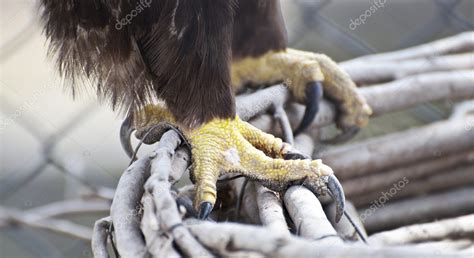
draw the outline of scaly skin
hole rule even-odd
[[[216,183],[219,177],[228,173],[238,173],[260,182],[264,185],[276,191],[280,191],[291,185],[304,183],[308,188],[317,194],[323,194],[327,192],[326,185],[328,176],[333,174],[332,169],[323,164],[321,160],[284,160],[285,155],[291,151],[291,146],[270,134],[265,133],[237,117],[230,119],[215,119],[192,130],[183,130],[183,134],[188,140],[192,148],[193,168],[193,178],[196,186],[196,196],[194,202],[195,207],[197,211],[204,201],[214,206],[216,199]],[[138,113],[137,117],[147,120],[136,119],[134,128],[138,128],[136,135],[140,138],[152,126],[161,122],[174,123],[174,119],[169,111],[163,105],[147,106],[143,111]]]
[[[325,194],[325,182],[321,182],[320,177],[333,174],[332,170],[319,160],[284,160],[283,157],[291,147],[282,140],[259,130],[237,117],[233,119],[216,119],[192,131],[185,133],[191,142],[194,165],[194,176],[196,184],[196,193],[195,206],[196,210],[204,202],[208,202],[214,205],[216,198],[216,183],[219,176],[228,173],[237,172],[260,182],[274,190],[281,190],[292,184],[305,182],[305,185],[310,185],[319,194]],[[274,154],[269,157],[265,154]]]
[[[260,182],[264,185],[276,191],[282,190],[290,185],[303,183],[308,188],[316,194],[325,194],[329,185],[335,188],[340,201],[344,199],[342,189],[338,189],[338,184],[333,177],[329,178],[334,172],[319,160],[283,160],[285,156],[292,148],[280,139],[259,130],[236,117],[231,119],[215,119],[192,130],[182,132],[191,144],[193,157],[193,175],[196,186],[195,208],[202,211],[202,204],[208,204],[213,206],[216,200],[216,182],[221,175],[237,172]],[[233,60],[231,68],[231,77],[233,88],[237,90],[246,84],[257,85],[269,85],[274,83],[283,82],[288,86],[297,100],[301,102],[307,101],[305,94],[307,85],[314,82],[322,82],[325,94],[338,105],[339,117],[337,123],[338,127],[344,130],[349,128],[365,126],[372,111],[363,98],[357,91],[356,86],[347,74],[338,68],[337,64],[325,55],[289,49],[282,51],[272,51],[258,57],[251,57],[238,60]],[[140,137],[152,126],[164,121],[176,125],[174,118],[164,105],[157,106],[149,106],[135,116],[135,128],[138,128],[136,135]],[[342,215],[343,204],[338,211],[338,219]]]
[[[372,112],[365,100],[357,91],[357,87],[350,78],[349,75],[340,69],[335,62],[325,55],[308,52],[292,49],[287,49],[282,51],[271,51],[259,57],[250,57],[238,60],[233,60],[231,68],[231,77],[233,86],[235,90],[247,84],[256,85],[268,85],[280,82],[284,82],[289,87],[296,99],[300,102],[305,102],[305,89],[309,82],[322,82],[325,94],[332,100],[338,104],[340,114],[337,124],[339,128],[343,129],[353,126],[362,127],[366,125]]]

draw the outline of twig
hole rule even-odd
[[[187,257],[210,256],[212,255],[198,243],[192,236],[186,228],[182,226],[182,219],[176,207],[176,202],[170,192],[171,186],[170,179],[171,171],[178,171],[173,166],[173,159],[175,150],[181,142],[180,136],[174,131],[167,131],[162,137],[155,152],[151,165],[151,176],[147,181],[145,187],[147,193],[151,196],[156,212],[156,217],[161,229],[165,232],[169,232],[180,249]],[[177,174],[175,178],[180,178],[184,172],[184,169],[180,171],[181,175]]]
[[[375,116],[404,109],[420,103],[424,103],[436,100],[458,100],[474,98],[474,75],[471,70],[460,70],[452,72],[436,72],[410,76],[393,82],[360,89],[361,94],[365,97],[370,106],[373,110],[373,115]]]
[[[375,116],[408,108],[418,104],[441,100],[448,100],[455,101],[474,98],[474,76],[472,72],[468,70],[463,71],[443,72],[439,72],[409,76],[405,78],[388,83],[359,89],[361,95],[365,97]],[[282,100],[288,100],[290,94],[285,87],[276,85],[253,94],[240,97],[238,104],[238,114],[243,116],[247,120],[265,111],[269,107]],[[311,128],[317,128],[331,124],[335,121],[336,113],[335,105],[323,99],[320,105],[320,109],[316,117],[311,125]],[[304,110],[301,105],[292,103],[287,110],[291,124],[294,129],[301,120],[303,116]],[[267,129],[273,125],[270,121],[268,117],[262,116],[259,120],[265,119],[254,125],[261,129]],[[271,133],[275,130],[267,130]]]
[[[361,240],[365,241],[367,238],[367,234],[365,230],[364,226],[358,215],[358,213],[356,209],[352,203],[346,200],[345,210],[345,214],[337,224],[335,221],[336,213],[335,204],[328,205],[325,210],[328,218],[332,225],[339,235],[341,235],[345,240],[349,240],[354,241]]]
[[[412,181],[438,173],[446,173],[447,169],[459,166],[464,166],[474,161],[474,150],[469,150],[464,152],[438,157],[425,161],[420,162],[414,165],[385,171],[381,171],[374,174],[358,178],[350,179],[343,182],[344,190],[347,197],[355,197],[372,192],[383,190],[392,187],[393,184],[396,183],[405,177],[410,181]]]
[[[466,53],[462,54],[436,57],[426,57],[417,59],[402,61],[389,61],[369,63],[361,63],[356,66],[349,66],[344,69],[348,72],[353,80],[359,85],[365,85],[385,82],[403,78],[407,76],[426,73],[460,70],[468,70],[474,68],[474,55],[471,53]]]
[[[320,203],[314,194],[304,187],[298,186],[293,186],[288,189],[284,195],[284,203],[297,229],[298,234],[306,238],[321,240],[319,242],[335,244],[342,244],[342,241],[328,220],[324,212]]]
[[[64,201],[56,202],[28,210],[27,212],[30,213],[36,214],[39,220],[48,218],[57,217],[61,217],[71,215],[77,215],[95,213],[104,213],[110,211],[110,204],[108,201],[100,200],[91,200],[87,201],[81,200],[68,200]]]
[[[259,218],[257,199],[256,186],[256,182],[251,182],[246,178],[240,178],[229,182],[229,185],[231,190],[237,198],[236,203],[236,210],[235,214],[237,215],[235,219],[242,219],[246,221],[244,222],[255,224],[261,224],[260,217]]]
[[[454,253],[448,253],[437,255],[433,252],[429,250],[420,250],[398,247],[399,248],[390,247],[386,248],[374,247],[370,248],[360,245],[341,245],[333,246],[322,243],[307,240],[288,235],[277,235],[269,229],[265,228],[232,223],[188,222],[187,226],[196,238],[207,247],[221,254],[225,254],[229,250],[243,250],[260,253],[268,257],[353,257],[357,254],[357,257],[395,257],[399,258],[406,257],[468,257]]]
[[[115,231],[116,240],[117,244],[117,248],[121,256],[126,257],[145,257],[149,256],[146,249],[146,245],[143,239],[140,229],[140,220],[139,216],[140,206],[140,200],[144,192],[143,187],[146,179],[149,175],[149,169],[150,157],[146,156],[135,162],[124,172],[119,181],[110,211],[113,224]]]
[[[436,240],[447,238],[456,238],[468,236],[472,236],[474,233],[474,215],[468,215],[452,219],[448,219],[431,223],[421,224],[404,227],[393,230],[380,233],[373,235],[369,238],[369,242],[375,245],[398,245],[416,242]]]
[[[251,94],[241,95],[236,98],[236,111],[239,116],[242,120],[246,121],[259,114],[272,108],[276,107],[283,106],[285,102],[289,99],[289,95],[286,87],[282,85],[274,85],[276,86],[269,87],[263,90],[258,91]]]
[[[412,245],[415,248],[421,248],[427,250],[427,249],[434,250],[432,249],[441,250],[460,250],[473,246],[474,242],[470,239],[458,239],[456,240],[448,239],[446,240],[436,241],[420,243]]]
[[[277,121],[279,122],[283,136],[283,140],[288,143],[292,145],[293,145],[294,141],[294,137],[291,125],[289,121],[289,119],[283,106],[280,106],[276,108],[274,116]]]
[[[435,192],[443,191],[449,189],[456,189],[456,188],[474,184],[474,163],[470,163],[463,167],[452,168],[438,171],[438,173],[430,177],[411,180],[406,177],[400,177],[399,180],[383,190],[376,191],[354,196],[350,199],[358,206],[367,205],[380,197],[384,192],[388,192],[394,188],[397,189],[402,189],[396,185],[402,185],[403,190],[390,197],[390,201],[392,201],[409,197],[414,197]]]
[[[263,225],[269,228],[274,232],[279,232],[276,234],[282,234],[286,233],[289,234],[288,227],[284,215],[283,211],[282,202],[279,198],[276,193],[264,187],[257,183],[257,202],[260,218]]]
[[[86,241],[91,241],[92,230],[89,228],[69,221],[58,219],[42,219],[36,218],[35,214],[27,213],[22,212],[10,209],[7,209],[0,207],[0,221],[4,221],[4,225],[17,225],[15,224],[26,226],[33,228],[43,229],[49,231],[63,235],[75,238]]]
[[[361,217],[368,232],[375,232],[386,229],[395,228],[395,227],[432,219],[444,218],[461,214],[465,214],[474,212],[474,188],[470,187],[445,193],[431,195],[424,197],[415,198],[389,204],[379,207],[384,204],[374,205],[375,212],[370,208],[360,211]]]
[[[435,56],[465,52],[472,52],[474,49],[474,32],[465,32],[454,36],[437,40],[429,43],[392,52],[365,56],[341,63],[340,65],[344,68],[351,66],[356,66],[361,63],[387,61],[396,61]]]
[[[107,231],[111,224],[111,219],[110,217],[106,217],[96,221],[94,225],[93,233],[92,237],[91,246],[92,251],[95,258],[107,258],[109,257],[107,247],[108,232]]]
[[[466,117],[465,119],[459,120],[448,120],[435,123],[419,128],[412,129],[402,132],[395,133],[385,136],[375,137],[365,141],[333,149],[320,154],[325,162],[332,167],[340,179],[346,179],[368,174],[385,169],[421,160],[474,148],[474,130],[465,130],[474,124],[474,117]]]

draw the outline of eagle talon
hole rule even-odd
[[[120,139],[121,145],[123,149],[129,158],[133,157],[134,152],[131,141],[131,136],[133,132],[135,129],[133,126],[133,117],[129,114],[124,121],[122,123],[120,129]]]
[[[318,160],[312,160],[307,157],[292,150],[290,146],[281,140],[263,132],[236,117],[232,119],[214,119],[199,128],[186,132],[192,146],[193,160],[194,165],[192,175],[195,180],[196,196],[194,201],[195,209],[199,214],[199,218],[206,219],[212,209],[217,197],[217,189],[216,184],[219,177],[225,174],[238,172],[250,179],[257,181],[275,191],[285,190],[289,185],[304,183],[313,193],[322,195],[327,194],[333,196],[338,208],[337,214],[344,210],[344,194],[341,186],[333,175],[332,169]]]
[[[310,157],[309,156],[302,153],[296,152],[292,150],[290,151],[284,155],[284,159],[287,160],[299,160],[310,159]]]
[[[280,82],[284,82],[288,87],[297,101],[306,105],[306,109],[301,123],[298,128],[294,131],[294,135],[299,134],[311,124],[319,110],[319,105],[321,101],[323,94],[330,100],[335,103],[339,112],[339,118],[337,122],[338,128],[343,129],[354,125],[360,127],[365,126],[372,112],[362,95],[358,92],[355,84],[351,79],[348,74],[341,70],[335,62],[325,55],[302,51],[286,48],[285,50],[275,51],[270,51],[256,57],[249,57],[242,59],[238,59],[232,63],[231,76],[233,87],[236,90],[245,85],[269,85]]]
[[[220,176],[230,173],[239,173],[248,178],[258,181],[276,191],[284,190],[287,186],[297,183],[302,183],[317,195],[331,194],[336,203],[338,221],[344,209],[344,194],[342,188],[337,179],[333,175],[332,169],[318,160],[313,160],[309,157],[296,151],[288,144],[270,134],[263,132],[237,117],[226,119],[214,119],[197,128],[185,129],[181,131],[186,140],[190,144],[193,162],[191,178],[195,185],[196,193],[193,207],[200,219],[207,219],[212,211],[217,195],[217,182]],[[166,115],[166,110],[159,106],[149,106],[134,124],[133,128],[137,128],[137,136],[146,137],[146,132],[153,131],[163,131],[159,128],[170,127],[174,120]],[[131,127],[129,122],[127,127]]]
[[[319,106],[323,97],[323,86],[321,82],[309,82],[305,90],[305,99],[306,97],[305,103],[306,107],[304,115],[300,124],[298,128],[294,132],[295,136],[299,134],[305,130],[312,122],[316,116],[319,111]]]
[[[200,204],[199,213],[199,219],[204,220],[206,220],[209,216],[213,208],[213,205],[209,202],[203,202]]]
[[[339,181],[335,175],[330,175],[328,179],[327,186],[331,197],[335,203],[336,205],[336,217],[334,221],[339,222],[344,212],[345,206],[345,195],[342,186]]]

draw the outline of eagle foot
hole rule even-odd
[[[339,220],[343,213],[345,200],[342,187],[329,166],[323,164],[321,160],[312,160],[296,151],[288,144],[270,134],[265,133],[237,117],[225,119],[214,119],[194,129],[181,131],[191,146],[192,157],[191,178],[195,185],[196,193],[194,203],[194,207],[201,219],[205,219],[209,216],[216,201],[217,195],[216,183],[221,176],[228,174],[239,173],[248,178],[259,182],[275,191],[282,191],[292,185],[299,184],[303,185],[317,195],[329,194],[336,201],[336,219]],[[143,115],[139,112],[136,118],[144,118],[148,120],[135,119],[136,136],[150,138],[146,133],[157,123],[173,123],[174,120],[166,108],[158,106],[149,106],[143,110]],[[142,139],[151,144],[150,140]],[[151,137],[154,142],[156,137]]]
[[[320,160],[285,160],[285,158],[303,157],[294,152],[289,144],[285,143],[280,139],[259,130],[248,123],[243,121],[238,116],[231,119],[215,119],[194,130],[185,133],[192,147],[193,167],[192,179],[195,184],[196,192],[194,203],[195,209],[199,211],[199,218],[207,219],[217,198],[216,182],[220,176],[230,173],[240,173],[252,180],[256,180],[275,191],[281,191],[295,184],[301,184],[305,186],[317,195],[324,195],[329,192],[337,202],[337,221],[342,215],[344,204],[344,196],[342,188],[333,173],[332,169]]]
[[[365,100],[357,91],[357,87],[346,73],[340,69],[336,63],[325,55],[291,49],[286,49],[282,51],[272,51],[258,57],[250,57],[233,61],[231,72],[232,84],[236,90],[243,85],[268,85],[281,82],[288,86],[296,100],[307,107],[301,123],[294,133],[297,134],[305,130],[312,122],[319,110],[319,105],[323,96],[323,91],[327,98],[335,102],[338,110],[337,125],[344,133],[336,139],[346,139],[355,134],[357,128],[363,127],[368,123],[368,119],[372,112]]]

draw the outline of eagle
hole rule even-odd
[[[331,168],[318,159],[312,160],[294,152],[289,144],[244,122],[236,115],[235,92],[247,87],[285,83],[296,100],[307,107],[301,124],[295,133],[303,131],[311,122],[317,112],[322,93],[337,105],[338,113],[337,125],[343,132],[352,133],[367,123],[371,110],[348,75],[325,55],[288,48],[287,34],[279,0],[41,0],[45,35],[49,41],[49,50],[55,57],[60,74],[70,80],[74,95],[84,80],[95,89],[99,98],[108,101],[114,109],[122,110],[132,118],[133,128],[140,130],[162,122],[172,123],[180,130],[191,147],[192,159],[192,175],[196,192],[194,205],[201,219],[207,219],[217,199],[216,183],[219,177],[227,173],[238,172],[276,191],[281,191],[294,184],[303,184],[317,195],[329,193],[336,201],[338,221],[344,209],[344,193]]]

